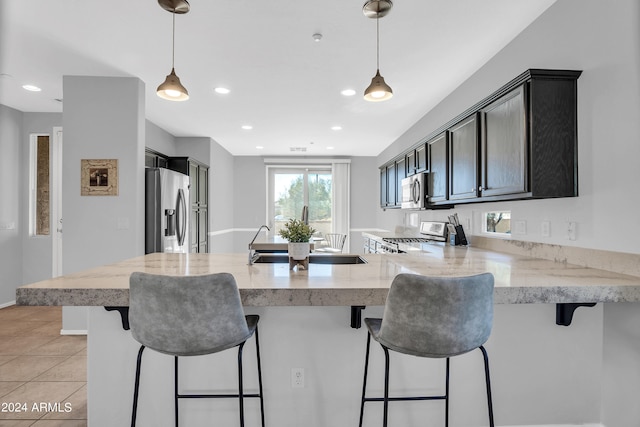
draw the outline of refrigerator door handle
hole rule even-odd
[[[177,226],[177,231],[178,245],[183,246],[186,235],[187,215],[185,198],[183,190],[179,188],[178,193],[176,210],[177,216],[176,220]]]

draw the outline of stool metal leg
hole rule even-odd
[[[485,370],[485,377],[487,393],[488,410],[489,418],[489,423],[490,427],[494,427],[494,420],[492,400],[490,380],[489,364],[487,351],[483,346],[479,346],[480,350],[482,351],[483,355]]]
[[[448,427],[449,423],[449,390],[450,368],[450,359],[448,356],[446,359],[446,363],[445,386],[445,427]]]
[[[387,427],[388,413],[389,391],[389,367],[390,363],[389,356],[389,351],[386,346],[382,345],[385,355],[385,368],[384,391],[384,396],[383,419],[383,427]]]
[[[179,397],[178,388],[178,356],[174,356],[174,409],[175,427],[178,427],[178,421],[179,417],[178,412],[178,395]]]
[[[131,427],[135,427],[136,425],[137,411],[139,390],[140,376],[141,369],[142,355],[146,346],[142,345],[139,350],[137,358],[135,380],[132,415]]]
[[[239,406],[240,426],[244,427],[244,407],[243,384],[242,358],[243,349],[245,341],[238,346],[238,375],[239,383],[238,390]]]
[[[366,386],[367,380],[368,368],[369,358],[370,346],[371,336],[369,332],[367,335],[367,342],[365,360],[364,374],[362,394],[361,405],[360,417],[359,422],[359,427],[362,427],[363,423],[363,419],[365,399]]]
[[[265,427],[264,404],[263,397],[262,377],[261,364],[260,354],[259,341],[258,328],[256,324],[255,334],[257,363],[258,377],[260,402],[261,418],[262,427]]]

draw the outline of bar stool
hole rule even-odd
[[[450,357],[466,353],[477,348],[481,350],[484,360],[489,420],[489,426],[494,427],[488,359],[487,353],[483,345],[490,336],[493,319],[493,295],[494,279],[492,274],[484,273],[478,275],[463,277],[432,277],[410,274],[399,274],[394,278],[387,297],[382,319],[366,318],[365,323],[368,329],[360,418],[359,426],[362,427],[365,402],[376,401],[383,401],[383,426],[387,427],[388,409],[388,401],[415,400],[445,400],[445,426],[448,426],[449,412],[449,375]],[[389,397],[389,350],[420,357],[433,358],[446,358],[445,394],[440,396]],[[381,345],[385,355],[384,397],[366,397],[366,388],[371,337]]]
[[[174,404],[175,426],[178,426],[178,399],[183,398],[239,398],[240,426],[244,426],[244,397],[260,398],[261,425],[265,426],[258,330],[259,315],[245,315],[236,282],[230,273],[220,273],[198,276],[175,277],[135,272],[130,276],[130,295],[129,318],[133,338],[141,344],[137,359],[131,426],[135,426],[136,422],[142,355],[146,346],[161,353],[174,356]],[[215,353],[238,346],[238,394],[180,394],[178,390],[178,357],[202,355]],[[259,394],[245,394],[243,390],[242,355],[244,343],[255,333],[256,342]]]
[[[330,233],[325,234],[325,239],[327,242],[327,246],[316,249],[315,252],[320,252],[341,253],[343,249],[346,239],[346,234]]]

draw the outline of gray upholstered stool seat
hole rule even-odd
[[[142,355],[146,347],[162,353],[174,356],[174,401],[175,425],[178,426],[178,398],[239,398],[240,425],[244,427],[244,397],[255,397],[260,399],[261,419],[264,427],[264,412],[258,331],[259,315],[245,315],[236,282],[233,276],[227,273],[220,273],[198,276],[166,276],[141,273],[133,273],[130,278],[130,295],[129,318],[133,338],[141,344],[137,360],[132,419],[132,427],[136,423]],[[178,390],[178,356],[196,356],[220,352],[238,346],[238,394],[181,394]],[[245,341],[255,334],[256,340],[257,365],[259,393],[248,394],[243,392],[242,361],[242,352]]]
[[[388,294],[382,318],[366,318],[365,323],[368,329],[360,418],[360,426],[362,426],[365,402],[380,401],[384,403],[383,426],[387,427],[388,411],[388,402],[402,400],[445,400],[445,425],[448,426],[449,392],[449,376],[450,358],[478,348],[482,351],[485,367],[485,376],[490,427],[494,425],[487,351],[482,347],[489,337],[491,332],[493,319],[493,294],[494,280],[492,274],[484,273],[479,275],[463,277],[432,277],[410,274],[400,274],[394,278]],[[434,396],[389,397],[389,350],[420,357],[433,358],[446,358],[445,395]],[[366,397],[366,388],[371,337],[380,343],[385,355],[385,374],[384,397]]]

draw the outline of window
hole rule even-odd
[[[493,212],[486,212],[484,215],[483,228],[483,232],[487,233],[507,235],[511,235],[511,211],[495,211]]]
[[[285,222],[291,218],[301,219],[304,206],[308,206],[308,214],[309,224],[320,234],[332,233],[332,173],[331,168],[328,164],[326,167],[319,166],[313,167],[293,167],[289,168],[279,167],[269,168],[269,224],[272,231],[277,234]]]
[[[49,180],[50,174],[50,147],[49,135],[40,135],[32,134],[30,138],[30,159],[29,200],[29,235],[33,236],[46,235],[50,235],[50,184]]]

